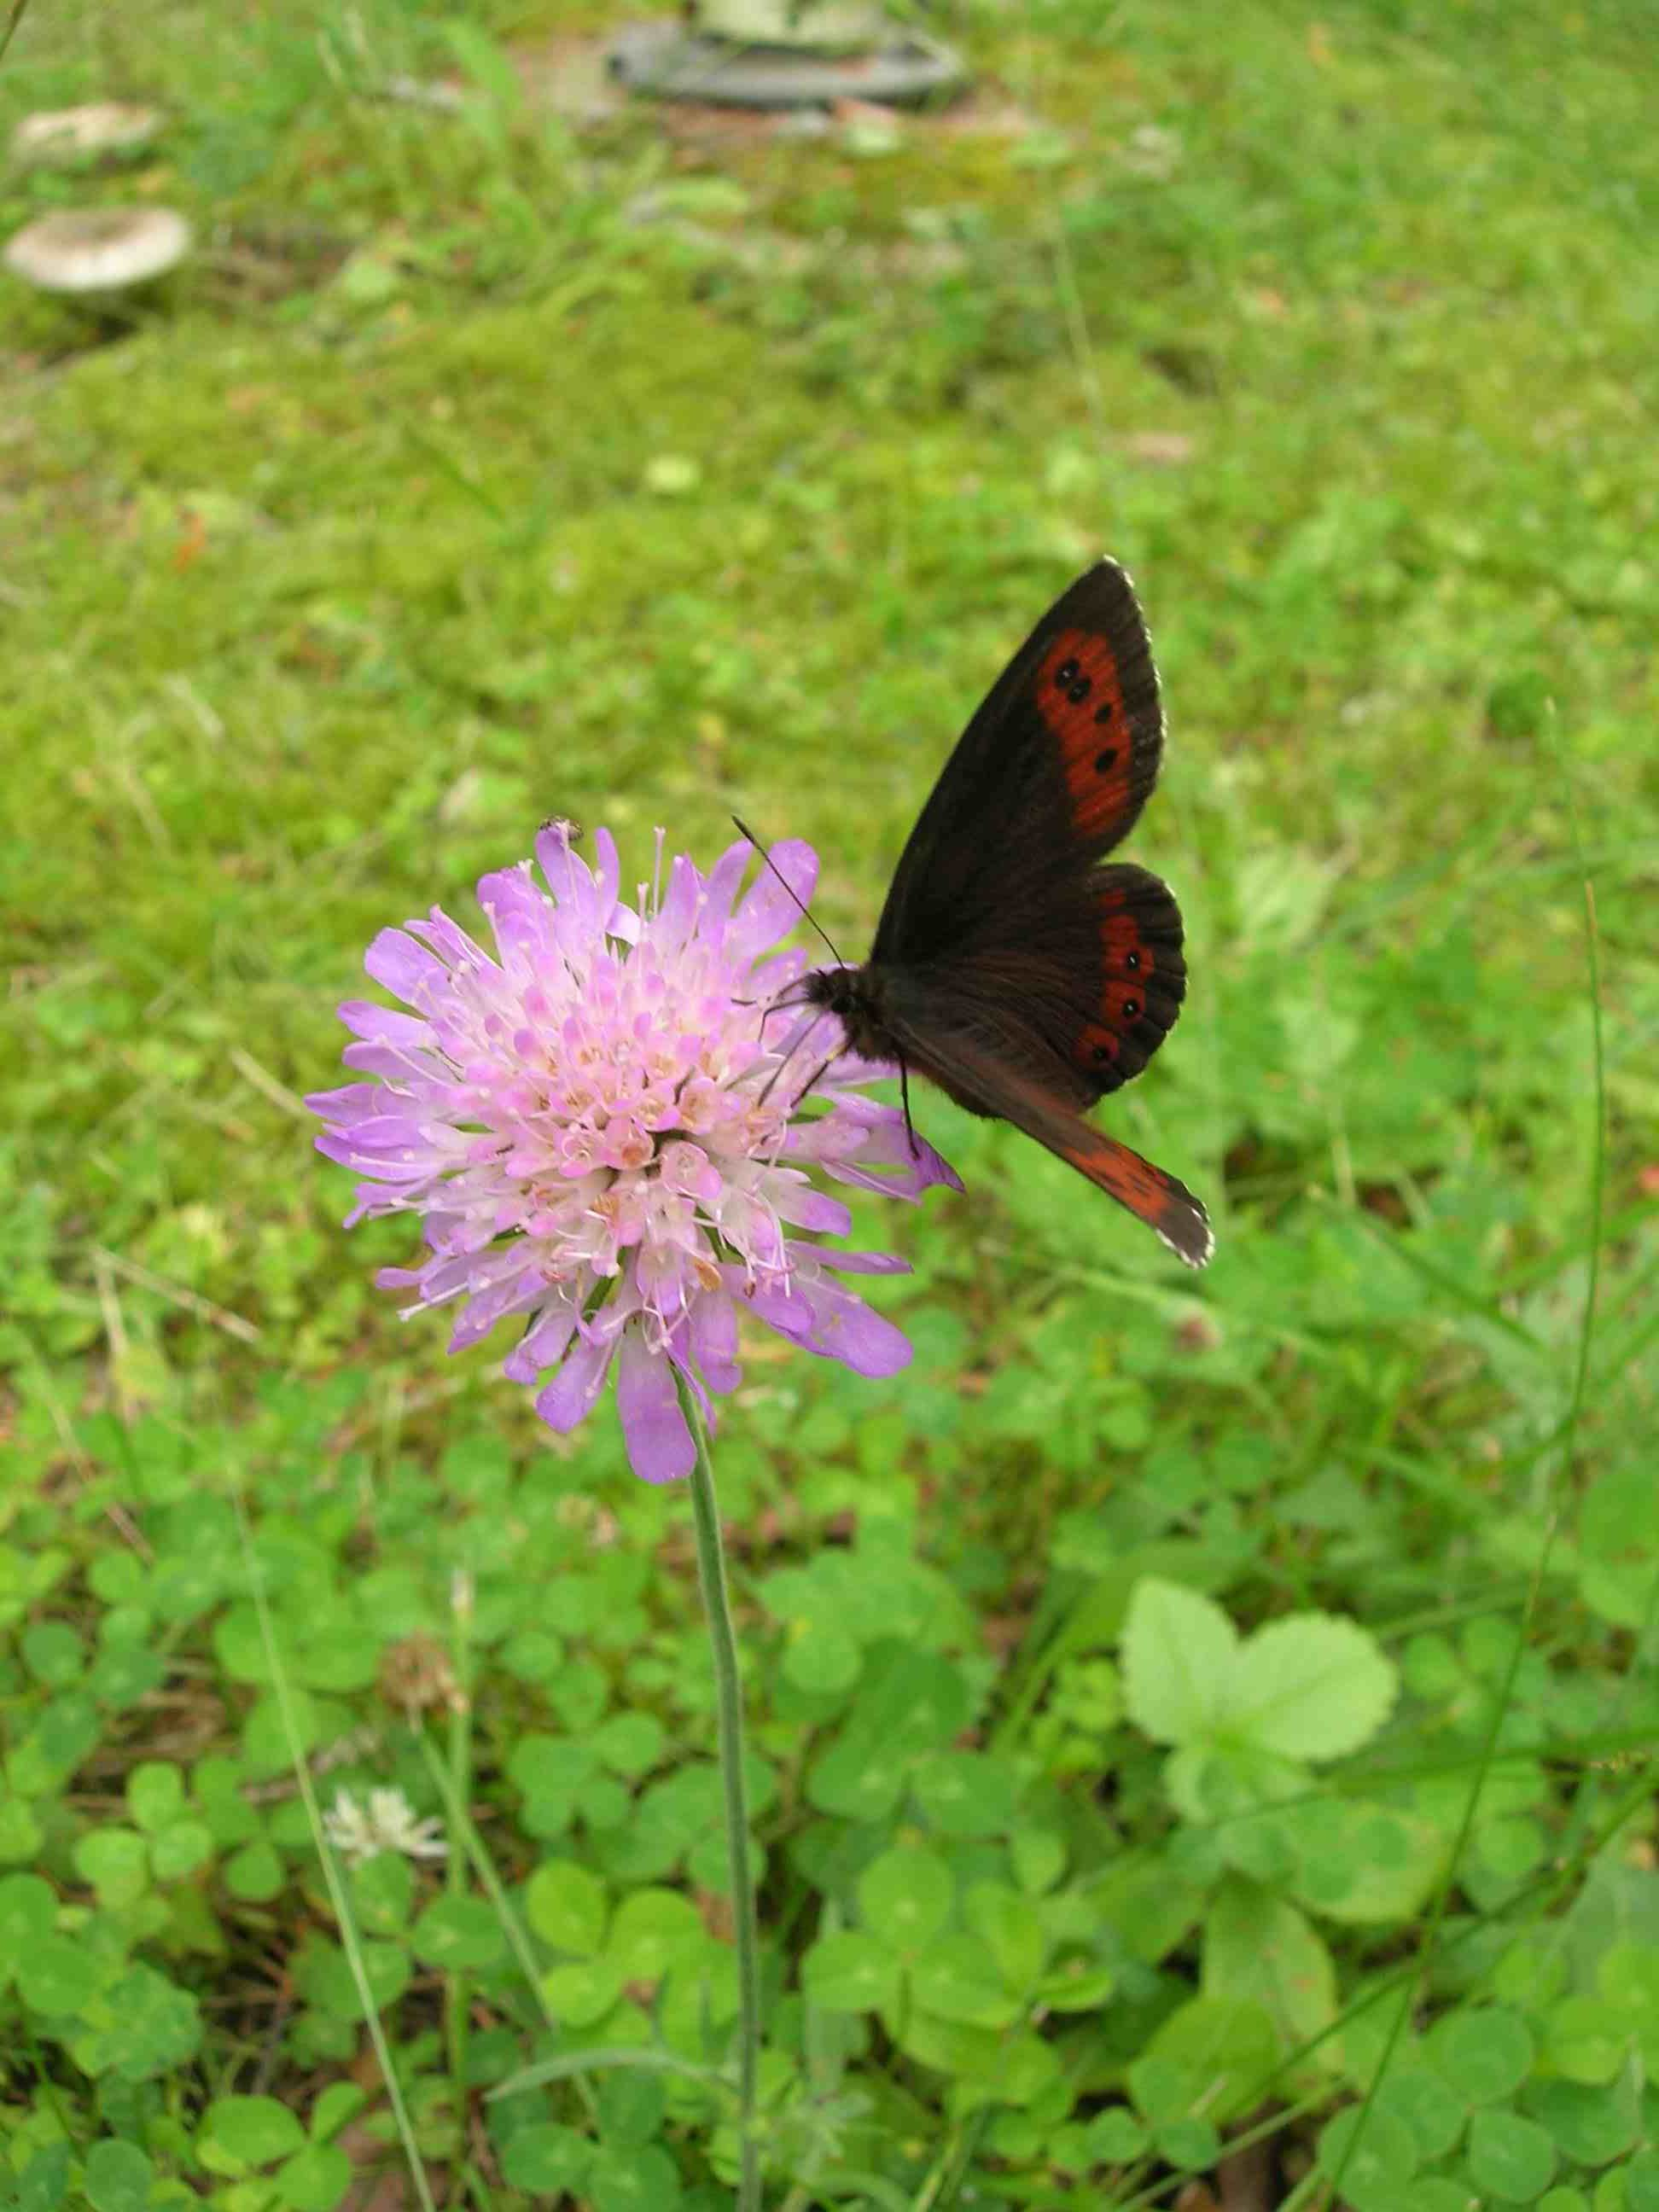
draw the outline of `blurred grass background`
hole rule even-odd
[[[200,251],[155,299],[106,314],[6,287],[0,335],[0,622],[6,682],[0,833],[0,1260],[8,1529],[22,1553],[67,1540],[70,1593],[157,1480],[218,1488],[256,1471],[265,1511],[355,1452],[381,1487],[373,1555],[397,1559],[459,1438],[499,1436],[526,1479],[594,1496],[641,1547],[661,1541],[676,1509],[629,1490],[608,1409],[556,1456],[486,1349],[448,1364],[428,1322],[400,1329],[368,1276],[409,1249],[396,1224],[340,1235],[346,1178],[313,1156],[299,1094],[336,1080],[333,1010],[374,930],[436,902],[466,918],[475,877],[522,854],[545,815],[611,823],[644,874],[654,823],[706,861],[738,812],[823,852],[820,919],[850,951],[863,945],[902,839],[964,717],[1048,599],[1102,550],[1134,573],[1158,647],[1172,732],[1166,775],[1133,849],[1176,885],[1189,926],[1190,998],[1167,1049],[1103,1118],[1191,1182],[1218,1217],[1218,1258],[1197,1283],[1030,1146],[928,1098],[923,1119],[969,1188],[869,1232],[917,1263],[889,1305],[919,1344],[911,1377],[873,1389],[759,1352],[721,1447],[732,1504],[806,1539],[844,1502],[833,1473],[915,1491],[923,1544],[1018,1644],[1066,1516],[1115,1510],[1219,1545],[1246,1613],[1294,1598],[1390,1624],[1519,1603],[1551,1516],[1566,1514],[1540,1638],[1598,1679],[1643,1662],[1656,1538],[1645,1507],[1578,1540],[1573,1513],[1599,1479],[1639,1502],[1651,1450],[1659,1145],[1654,404],[1659,176],[1647,9],[1340,0],[1320,8],[960,4],[936,19],[980,72],[963,114],[800,137],[636,106],[588,117],[544,102],[616,13],[589,6],[35,4],[0,72],[0,125],[82,98],[154,100],[168,127],[116,173],[13,165],[0,174],[0,228],[92,198],[165,201],[191,216]],[[1561,1458],[1583,1332],[1596,1125],[1583,878],[1593,879],[1607,1037],[1606,1242],[1577,1459]],[[453,113],[380,97],[400,73],[459,85]]]

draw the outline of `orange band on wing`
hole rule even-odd
[[[1073,826],[1081,838],[1097,838],[1105,834],[1115,818],[1129,811],[1133,805],[1133,734],[1125,707],[1115,657],[1104,635],[1069,629],[1054,640],[1042,658],[1035,684],[1036,703],[1044,722],[1060,744]]]

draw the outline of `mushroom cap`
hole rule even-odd
[[[13,157],[21,162],[68,161],[85,155],[123,151],[143,143],[156,134],[161,119],[155,108],[106,100],[30,114],[18,123],[10,143]]]
[[[24,281],[49,292],[75,294],[107,291],[140,283],[167,272],[184,258],[192,241],[190,226],[178,212],[160,206],[58,211],[40,218],[16,233],[5,247],[5,265]]]

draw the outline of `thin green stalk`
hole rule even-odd
[[[761,2016],[757,1919],[750,1860],[743,1740],[741,1687],[726,1582],[715,1489],[705,1425],[693,1395],[677,1371],[677,1386],[696,1450],[690,1482],[696,1527],[699,1578],[709,1633],[716,1687],[720,1758],[724,1787],[728,1862],[738,1960],[740,2014],[738,2063],[738,2119],[741,2164],[736,2212],[760,2212],[760,2170],[754,2129]]]

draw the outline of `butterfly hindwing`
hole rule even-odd
[[[1164,736],[1158,683],[1145,624],[1128,577],[1116,563],[1103,560],[1080,577],[1049,609],[994,685],[955,748],[901,855],[872,950],[872,963],[923,961],[953,952],[986,934],[1023,926],[1042,911],[1057,881],[1076,877],[1116,844],[1133,823],[1157,779]]]
[[[1086,887],[1093,906],[1096,1004],[1067,1041],[1073,1059],[1093,1085],[1091,1098],[1103,1096],[1139,1075],[1174,1025],[1187,989],[1182,927],[1176,900],[1163,881],[1137,865],[1117,864],[1091,872]]]
[[[1024,914],[1017,930],[971,941],[951,959],[923,964],[872,963],[866,975],[883,1015],[921,1037],[975,1039],[1009,1066],[1025,1072],[1052,1096],[1085,1109],[1140,1073],[1176,1021],[1186,986],[1181,917],[1174,896],[1158,878],[1133,864],[1115,864],[1073,878],[1058,877],[1041,909]]]

